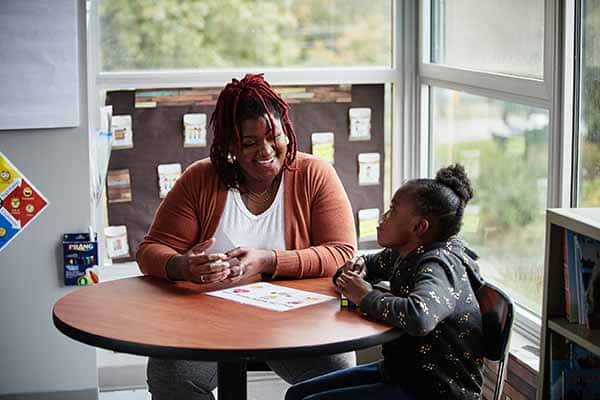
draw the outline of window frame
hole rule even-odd
[[[565,51],[562,46],[569,46],[571,38],[562,36],[564,32],[569,33],[565,28],[573,29],[567,10],[572,7],[575,0],[568,0],[566,5],[562,7],[552,0],[544,0],[544,22],[543,75],[542,79],[536,79],[467,69],[431,63],[431,13],[433,0],[419,1],[419,20],[423,29],[419,29],[418,54],[419,67],[417,80],[421,88],[421,99],[415,103],[419,105],[420,123],[420,133],[423,137],[421,147],[417,152],[421,160],[416,160],[415,166],[420,176],[429,176],[433,173],[430,152],[431,139],[430,132],[430,117],[429,88],[434,87],[449,89],[544,109],[549,112],[549,123],[548,130],[549,138],[547,207],[570,207],[572,203],[573,172],[572,167],[573,117],[568,121],[562,117],[574,110],[569,101],[572,91],[562,85],[564,79],[569,77],[569,68],[563,68]],[[517,304],[516,330],[532,340],[539,345],[541,324],[539,315],[535,315]]]
[[[578,86],[579,24],[576,0],[566,0],[557,4],[552,0],[544,0],[544,42],[543,79],[526,78],[458,68],[426,62],[429,57],[430,33],[431,0],[416,2],[409,0],[394,0],[392,4],[392,62],[390,67],[307,68],[260,68],[268,80],[275,85],[342,83],[354,84],[375,83],[392,84],[391,98],[386,99],[386,112],[391,112],[391,118],[385,118],[391,133],[391,151],[385,156],[391,165],[391,172],[384,183],[384,200],[388,202],[394,189],[407,179],[431,175],[429,121],[429,87],[445,88],[545,109],[549,112],[549,139],[547,207],[570,207],[577,203],[576,166],[578,111],[579,90]],[[103,100],[99,94],[109,90],[136,88],[191,86],[205,87],[222,86],[234,76],[240,76],[251,69],[139,71],[125,72],[102,72],[98,70],[100,46],[98,0],[88,0],[89,8],[87,57],[88,61],[88,110],[90,131],[97,127],[99,118],[97,111]],[[517,306],[516,330],[539,342],[540,318]],[[91,222],[100,220],[97,209]]]

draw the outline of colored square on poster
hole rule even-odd
[[[0,194],[2,194],[9,186],[17,184],[16,180],[21,178],[21,176],[18,172],[6,158],[0,156]]]
[[[8,220],[10,217],[3,215],[0,208],[0,251],[7,244],[19,233],[20,229],[17,223],[15,227],[15,221]]]
[[[47,204],[45,200],[25,179],[21,179],[20,184],[11,191],[6,193],[5,194],[4,206],[13,217],[20,222],[21,228],[25,227]]]

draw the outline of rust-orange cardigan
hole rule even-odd
[[[320,277],[333,275],[337,268],[353,256],[356,249],[356,238],[354,221],[350,204],[341,182],[332,166],[326,162],[310,155],[298,152],[291,170],[284,171],[284,217],[286,250],[276,250],[276,264],[273,278],[299,278]],[[145,274],[166,278],[166,264],[172,256],[186,252],[196,244],[210,238],[214,235],[224,208],[227,192],[209,159],[202,159],[189,166],[162,202],[155,215],[153,223],[139,247],[136,258],[141,270]]]

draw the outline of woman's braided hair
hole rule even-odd
[[[436,235],[436,240],[443,241],[458,233],[461,227],[465,206],[473,196],[473,189],[470,181],[463,166],[459,164],[454,164],[439,170],[434,179],[417,179],[407,182],[413,192],[415,206],[415,210],[418,214],[428,218]]]
[[[266,113],[269,118],[270,126],[275,129],[273,117],[280,119],[284,133],[289,140],[283,167],[288,170],[296,156],[297,148],[296,136],[288,114],[289,106],[273,89],[264,79],[263,74],[247,74],[242,80],[232,79],[231,83],[227,84],[218,97],[216,107],[210,119],[210,124],[214,137],[210,152],[210,157],[219,177],[223,181],[227,188],[239,188],[240,183],[244,182],[244,177],[240,168],[229,156],[231,146],[241,146],[241,135],[240,128],[242,121],[250,119],[257,119]]]

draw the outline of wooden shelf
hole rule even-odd
[[[600,330],[592,330],[582,325],[568,322],[565,318],[554,318],[548,320],[548,328],[554,332],[572,341],[588,350],[597,354],[600,354]]]
[[[574,208],[570,209],[548,209],[546,216],[546,234],[545,257],[544,286],[544,299],[542,321],[541,355],[540,360],[538,399],[550,399],[550,369],[553,351],[559,351],[565,340],[568,340],[595,354],[600,355],[600,330],[592,330],[582,325],[568,322],[565,316],[565,295],[563,242],[565,229],[590,238],[600,241],[600,208]]]
[[[600,230],[599,226],[600,220],[600,208],[578,208],[576,209],[548,209],[547,214],[548,222],[600,241]]]

